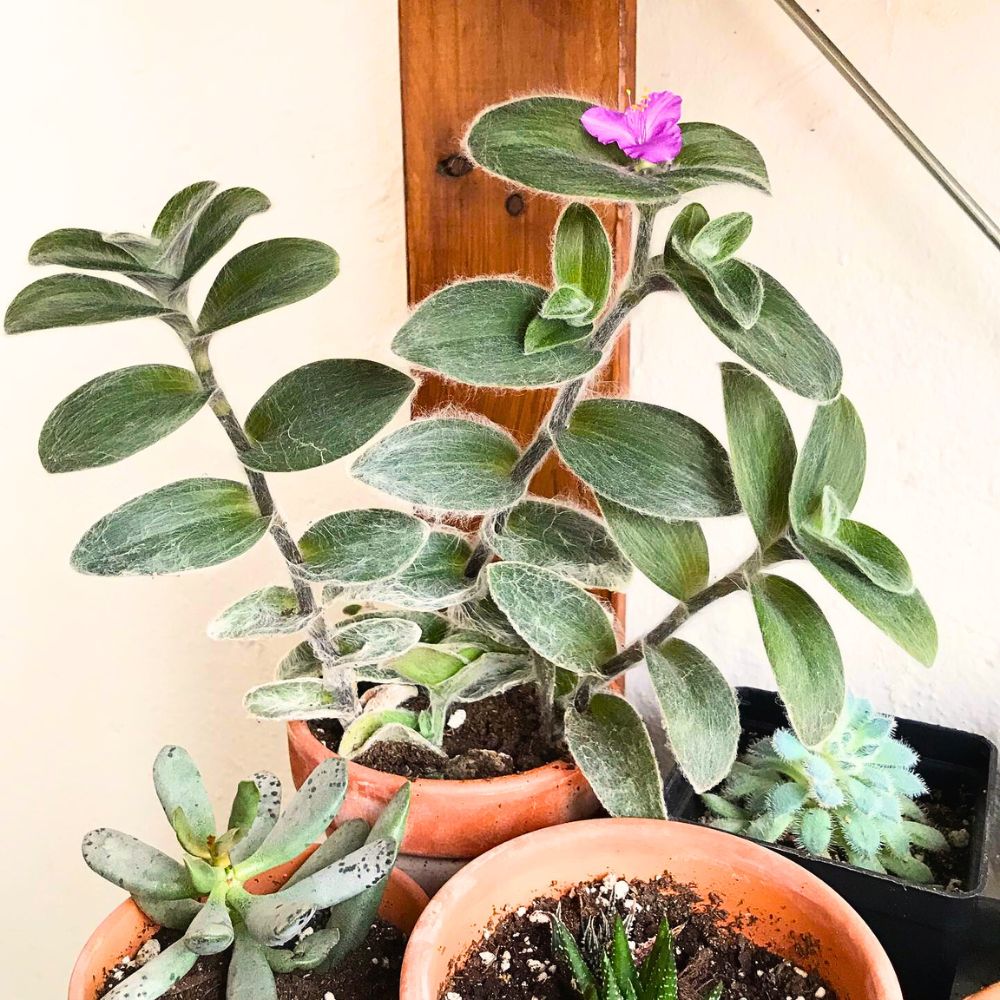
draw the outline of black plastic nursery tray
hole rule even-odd
[[[807,868],[847,900],[868,923],[885,948],[897,972],[906,1000],[948,1000],[960,959],[967,950],[988,875],[988,804],[997,791],[997,749],[991,741],[979,735],[921,722],[899,719],[897,735],[917,751],[921,758],[918,770],[933,793],[964,786],[974,797],[969,863],[964,892],[914,885],[892,876],[873,873],[836,861],[813,857],[792,846],[765,844]],[[768,735],[787,723],[776,693],[752,688],[739,688],[741,721],[745,742]],[[676,768],[667,780],[665,791],[667,810],[670,818],[699,823],[704,815],[701,800]]]

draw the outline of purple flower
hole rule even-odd
[[[586,131],[605,145],[614,141],[629,158],[656,164],[671,163],[681,150],[683,141],[678,122],[681,115],[681,97],[668,91],[650,93],[637,104],[630,103],[624,112],[598,106],[589,108],[581,117],[581,123]]]

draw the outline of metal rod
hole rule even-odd
[[[995,246],[1000,250],[1000,227],[937,157],[901,118],[843,53],[802,8],[795,0],[775,0],[779,5],[866,102],[879,117],[895,134]]]

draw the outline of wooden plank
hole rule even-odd
[[[610,106],[623,107],[626,87],[634,90],[636,0],[400,0],[400,47],[405,170],[409,302],[414,303],[451,280],[483,274],[515,274],[549,285],[549,243],[562,202],[525,191],[473,168],[460,157],[460,139],[468,122],[485,106],[530,92],[572,92]],[[449,405],[480,413],[507,427],[523,445],[528,442],[551,404],[553,391],[477,390],[436,376],[425,377],[415,397],[414,412],[422,415]],[[586,488],[551,456],[532,481],[532,491],[540,495],[572,497],[592,504]],[[628,388],[628,338],[624,334],[595,382],[617,393]],[[631,240],[629,212],[612,206],[600,209],[619,261],[624,262]]]

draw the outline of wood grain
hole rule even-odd
[[[467,123],[485,106],[530,92],[571,92],[610,106],[623,106],[626,87],[634,89],[636,0],[399,0],[409,302],[416,303],[441,286],[459,278],[489,273],[518,275],[548,286],[551,280],[549,262],[551,233],[563,203],[503,182],[456,160]],[[414,413],[420,415],[451,405],[480,413],[508,428],[522,444],[528,442],[551,403],[553,391],[482,390],[427,374],[415,396]],[[532,481],[532,491],[543,496],[566,496],[592,503],[585,488],[551,456]],[[618,392],[628,388],[628,335],[623,335],[594,383]],[[611,205],[600,210],[620,263],[625,261],[631,239],[629,214]]]

